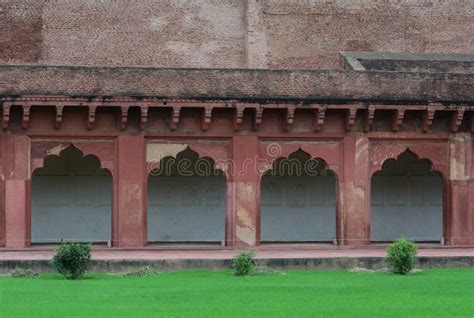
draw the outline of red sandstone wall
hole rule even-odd
[[[338,52],[343,51],[423,52],[443,52],[474,53],[474,1],[464,0],[240,0],[0,0],[0,63],[21,63],[152,66],[183,67],[243,68],[247,67],[294,68],[340,68]]]

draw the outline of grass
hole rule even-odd
[[[78,281],[66,280],[55,274],[45,274],[31,278],[0,278],[0,317],[215,317],[474,317],[474,269],[466,269],[448,269],[426,270],[404,276],[398,276],[386,273],[335,271],[288,271],[283,275],[271,275],[234,277],[230,271],[196,271],[170,272],[148,277],[123,277],[104,274],[90,274]]]

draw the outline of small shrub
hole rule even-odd
[[[90,267],[91,261],[91,245],[82,243],[61,243],[60,247],[57,250],[52,261],[53,267],[60,273],[67,277],[67,278],[76,279],[80,278],[86,271]]]
[[[413,269],[416,264],[417,260],[416,256],[417,254],[417,249],[416,244],[412,241],[403,237],[388,246],[386,259],[389,266],[389,270],[393,273],[401,275],[404,275],[408,273]]]
[[[232,269],[235,276],[242,276],[249,275],[253,270],[254,272],[255,264],[254,258],[256,253],[252,250],[248,251],[240,251],[240,252],[232,261]]]

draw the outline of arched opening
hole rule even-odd
[[[331,242],[336,236],[336,176],[334,172],[327,169],[326,163],[321,159],[312,159],[310,155],[299,149],[287,158],[280,158],[275,161],[271,170],[262,177],[261,204],[261,243],[282,242]]]
[[[161,160],[158,168],[150,172],[148,179],[148,220],[147,224],[148,242],[153,243],[222,243],[225,239],[225,217],[226,213],[225,202],[226,178],[222,171],[214,168],[214,161],[208,157],[200,158],[197,153],[188,148],[179,153],[175,157],[166,157]]]
[[[378,242],[390,242],[404,236],[419,242],[440,242],[443,236],[443,177],[437,172],[432,170],[432,164],[427,160],[420,159],[414,154],[408,150],[399,155],[397,159],[389,159],[383,164],[382,169],[374,174],[371,183],[371,240]]]
[[[62,151],[59,156],[51,155],[44,158],[44,166],[35,170],[32,176],[31,233],[31,243],[57,243],[63,241],[68,241],[102,243],[108,242],[111,238],[112,177],[106,169],[101,169],[99,160],[91,155],[83,156],[82,152],[71,145]]]

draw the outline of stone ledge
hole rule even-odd
[[[378,71],[401,72],[446,73],[464,73],[468,74],[474,72],[474,54],[437,53],[388,53],[366,52],[340,52],[341,56],[343,60],[344,68],[348,70],[363,71]]]
[[[91,272],[123,272],[144,266],[149,266],[161,271],[190,270],[200,269],[217,270],[228,269],[231,263],[231,259],[163,259],[159,260],[93,260]],[[328,258],[287,258],[257,259],[258,265],[265,265],[275,269],[332,269],[340,269],[363,268],[374,270],[382,269],[387,266],[383,257],[330,257]],[[419,257],[418,267],[423,269],[426,268],[467,268],[474,267],[474,256],[459,256],[457,257]],[[15,269],[29,269],[38,272],[51,272],[53,271],[48,260],[0,260],[0,274],[5,274],[10,272]]]
[[[0,96],[39,95],[58,95],[94,98],[100,96],[128,96],[138,98],[148,97],[161,98],[186,98],[206,100],[218,99],[223,100],[240,100],[262,102],[269,100],[311,101],[316,100],[345,101],[394,101],[398,103],[409,102],[443,101],[450,102],[474,102],[474,74],[365,71],[311,70],[253,70],[231,69],[185,69],[120,67],[110,68],[104,67],[17,65],[0,65]]]

